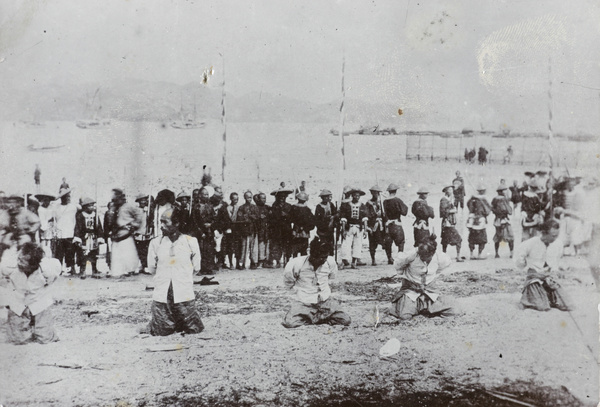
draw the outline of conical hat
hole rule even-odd
[[[292,193],[294,191],[290,189],[285,187],[280,187],[280,188],[271,192],[270,195],[275,196],[279,194],[285,194],[287,195]]]
[[[138,194],[135,199],[136,202],[138,202],[145,199],[147,200],[149,197],[149,195],[147,194]]]
[[[177,196],[176,200],[178,201],[183,198],[191,198],[190,194],[186,193],[187,192],[181,191]]]
[[[59,199],[64,196],[72,192],[72,189],[70,188],[61,188],[57,197],[57,199]]]
[[[356,188],[352,187],[347,193],[351,195],[355,193],[357,193],[362,196],[362,195],[366,195],[364,194],[366,193],[358,188]]]
[[[96,201],[88,197],[86,197],[82,199],[81,206],[84,206],[96,203]]]
[[[296,197],[298,200],[307,201],[308,201],[309,197],[305,192],[301,192],[297,194]]]
[[[49,198],[51,201],[55,200],[55,196],[47,193],[40,193],[35,195],[36,198],[41,201],[42,200],[45,198]]]

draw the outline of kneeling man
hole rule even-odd
[[[51,309],[54,302],[52,295],[51,285],[55,282],[61,271],[61,265],[57,259],[45,257],[43,248],[34,242],[26,242],[17,253],[16,246],[4,252],[1,265],[2,275],[8,278],[10,284],[6,287],[0,286],[0,304],[8,306],[7,335],[9,341],[16,344],[24,344],[28,342],[47,343],[58,341],[58,337],[54,329],[53,317]]]
[[[188,334],[199,333],[204,329],[199,313],[196,308],[195,295],[193,288],[193,278],[194,272],[200,271],[201,259],[197,238],[182,234],[179,229],[183,213],[177,208],[167,210],[160,216],[160,227],[163,235],[153,239],[150,244],[148,254],[148,264],[149,270],[154,276],[154,288],[152,308],[152,319],[149,325],[149,332],[155,336],[165,336],[178,332],[184,332]]]
[[[289,329],[304,325],[319,324],[341,325],[348,326],[351,322],[350,317],[338,308],[338,303],[331,296],[331,290],[329,284],[329,280],[334,278],[337,270],[337,265],[334,258],[328,254],[331,252],[330,242],[322,241],[315,237],[310,244],[310,254],[306,256],[301,256],[291,259],[285,267],[284,276],[284,285],[288,288],[296,288],[298,302],[292,305],[282,324]]]

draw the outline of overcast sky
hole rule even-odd
[[[387,1],[347,0],[304,0],[295,2],[238,0],[153,1],[143,0],[74,1],[70,0],[1,0],[0,15],[0,78],[17,89],[32,90],[45,84],[106,84],[116,79],[133,78],[182,84],[201,80],[201,72],[212,65],[216,70],[210,86],[218,86],[222,78],[222,53],[225,57],[227,90],[239,96],[249,92],[268,92],[321,103],[339,100],[342,58],[346,58],[346,84],[348,97],[397,105],[410,118],[434,124],[449,123],[458,128],[469,127],[497,130],[503,124],[513,129],[543,130],[547,129],[549,80],[551,76],[556,130],[597,132],[600,121],[600,2],[593,0],[560,1],[520,0],[391,0]]]

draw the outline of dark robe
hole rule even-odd
[[[286,202],[279,202],[275,201],[271,207],[271,210],[269,222],[270,246],[270,260],[280,261],[283,255],[285,263],[291,254],[290,244],[292,237],[292,232],[290,216],[292,205]]]
[[[413,202],[411,211],[416,218],[413,225],[414,237],[414,246],[417,247],[421,243],[425,241],[430,235],[429,226],[428,222],[429,218],[434,218],[434,209],[427,204],[426,200],[422,199],[418,199]]]
[[[307,255],[308,241],[310,233],[315,226],[315,219],[311,210],[304,204],[294,204],[290,211],[290,220],[293,224],[292,229],[292,237],[293,235],[292,244],[292,255],[295,256],[299,253],[302,255]]]

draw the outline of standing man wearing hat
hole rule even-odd
[[[271,214],[269,222],[270,228],[270,252],[269,267],[275,262],[275,267],[280,267],[282,255],[284,264],[286,264],[291,255],[291,250],[290,246],[292,237],[292,233],[290,215],[292,205],[286,202],[286,197],[294,191],[284,186],[277,189],[270,194],[275,197],[275,201],[271,207]]]
[[[290,220],[293,224],[292,229],[292,257],[297,257],[298,255],[305,256],[307,253],[310,233],[315,226],[315,219],[311,210],[307,207],[306,203],[310,197],[304,192],[300,192],[295,196],[298,202],[292,206],[290,213]]]
[[[60,200],[60,204],[54,206],[54,210],[53,215],[58,238],[56,247],[55,256],[61,263],[64,271],[68,274],[74,272],[75,254],[75,247],[73,243],[75,225],[78,206],[71,202],[71,188],[61,188],[58,195]]]
[[[142,222],[138,231],[134,236],[134,239],[141,266],[140,269],[140,273],[145,274],[149,274],[147,267],[147,260],[148,248],[153,235],[153,224],[152,220],[153,218],[150,206],[151,195],[139,194],[136,198],[136,202],[142,213]]]
[[[441,241],[443,252],[446,253],[447,247],[448,245],[455,246],[457,251],[456,262],[462,262],[463,260],[460,255],[462,239],[461,237],[456,229],[456,224],[457,222],[456,217],[457,209],[452,201],[453,195],[453,186],[448,184],[442,191],[444,194],[440,201],[440,206],[439,210],[442,221],[441,224]]]
[[[493,238],[495,249],[495,258],[499,258],[499,247],[501,242],[504,241],[508,243],[510,251],[510,258],[513,258],[514,242],[514,237],[510,220],[509,215],[511,215],[512,211],[509,198],[505,195],[508,187],[504,184],[500,184],[497,189],[498,195],[492,199],[492,211],[495,216],[494,224],[496,232]]]
[[[237,269],[241,270],[245,269],[246,260],[251,256],[251,252],[255,230],[255,224],[257,213],[256,206],[253,202],[253,195],[251,191],[246,191],[244,194],[244,203],[239,207],[236,221],[234,222],[234,226],[237,230],[237,243],[238,247],[237,251],[238,255],[237,262]],[[251,264],[250,263],[251,268],[255,269],[256,265],[251,257],[250,258]]]
[[[418,199],[414,201],[411,210],[416,219],[413,225],[414,239],[414,246],[417,247],[422,243],[426,242],[430,235],[429,224],[429,219],[435,217],[433,207],[429,206],[426,200],[429,193],[428,188],[422,187],[417,191]]]
[[[485,195],[486,187],[480,184],[477,188],[477,195],[472,196],[467,203],[467,207],[469,211],[469,215],[467,223],[467,227],[469,230],[469,235],[468,239],[470,252],[470,258],[473,260],[484,258],[482,254],[484,248],[487,243],[487,234],[486,230],[487,224],[487,217],[491,211],[491,207]],[[478,254],[474,255],[475,246],[478,246]]]
[[[190,194],[182,190],[176,197],[176,202],[178,203],[181,210],[182,219],[180,221],[180,229],[181,233],[186,234],[190,234],[192,230],[192,224],[190,214],[191,210],[190,205],[190,201],[191,197]]]
[[[358,188],[352,188],[348,193],[351,197],[351,201],[342,203],[340,207],[340,220],[342,232],[342,245],[341,250],[342,264],[341,268],[349,267],[354,268],[365,265],[361,260],[363,238],[366,238],[365,234],[368,220],[366,206],[359,202],[361,196],[366,194]]]
[[[200,272],[204,274],[213,274],[216,268],[215,257],[214,234],[213,224],[216,216],[212,204],[210,203],[209,192],[206,187],[202,187],[199,192],[199,200],[194,204],[190,221],[191,226],[189,234],[198,240],[201,256],[201,268]],[[186,214],[186,210],[182,208],[181,215],[185,223]]]
[[[533,182],[532,178],[528,179],[527,189],[523,193],[521,204],[522,241],[525,241],[537,235],[539,231],[539,227],[543,224],[545,213],[543,210],[542,202],[537,192],[539,188]]]
[[[251,261],[251,268],[255,269],[263,266],[267,262],[268,254],[269,224],[270,206],[266,205],[266,195],[260,192],[254,196],[256,197],[254,211],[255,209],[254,234],[251,246],[251,251],[250,255]]]
[[[321,202],[315,206],[315,222],[317,229],[317,235],[322,242],[329,242],[331,251],[330,255],[334,255],[334,246],[335,242],[334,237],[334,231],[336,227],[337,213],[337,207],[331,202],[332,198],[332,192],[324,188],[319,195]]]
[[[223,256],[223,260],[227,257],[229,264],[229,269],[235,269],[234,256],[238,256],[235,252],[235,240],[236,242],[235,232],[233,225],[237,218],[237,214],[239,207],[239,195],[235,192],[230,193],[230,203],[222,209],[218,221],[217,220],[218,227],[222,228],[223,232],[222,248]],[[224,263],[221,267],[225,268]]]
[[[214,195],[210,197],[209,201],[213,212],[212,233],[214,236],[214,253],[216,260],[215,271],[224,266],[223,235],[228,222],[224,216],[226,212],[227,203],[223,201],[222,191],[218,192],[216,191]]]
[[[40,206],[38,209],[38,216],[40,220],[40,228],[39,232],[41,246],[44,248],[48,246],[53,254],[54,248],[52,243],[53,235],[52,230],[54,229],[53,212],[52,208],[50,208],[50,203],[55,200],[55,197],[49,194],[38,194],[34,196],[40,201]]]
[[[385,249],[385,232],[383,207],[381,201],[381,196],[382,188],[377,185],[373,185],[369,190],[372,196],[370,200],[366,204],[367,218],[368,216],[367,226],[367,230],[369,242],[369,250],[372,262],[372,266],[376,266],[375,255],[377,246],[380,245]]]
[[[127,204],[125,193],[119,187],[112,190],[113,195],[112,198],[116,219],[111,237],[112,241],[111,260],[111,271],[109,277],[121,277],[138,273],[138,266],[139,260],[133,236],[139,229],[142,223],[142,219],[143,215],[141,210],[128,203]]]
[[[391,182],[387,189],[389,197],[383,202],[383,206],[386,219],[386,241],[385,248],[388,259],[388,264],[394,264],[394,260],[392,256],[392,243],[396,244],[399,252],[404,252],[405,236],[400,217],[408,215],[408,207],[401,199],[396,196],[397,190],[399,189],[397,185]]]
[[[80,279],[86,279],[85,271],[88,260],[91,264],[92,270],[92,278],[101,278],[97,268],[98,248],[99,243],[103,243],[103,230],[97,216],[94,200],[86,197],[81,201],[82,210],[76,214],[76,221],[73,242],[79,248],[77,257],[80,270]]]
[[[453,188],[454,202],[454,206],[458,211],[458,208],[464,209],[465,188],[464,184],[464,180],[459,170],[455,172],[456,178],[452,182]]]

